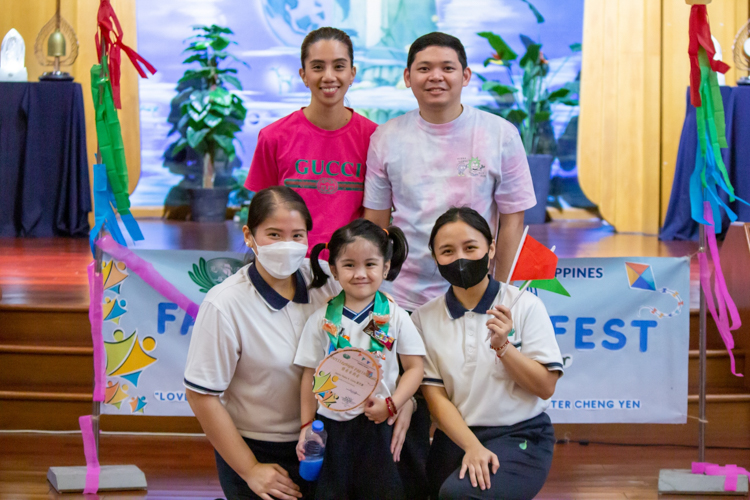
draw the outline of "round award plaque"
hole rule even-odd
[[[363,404],[373,393],[380,382],[382,374],[377,358],[369,352],[358,348],[345,348],[336,350],[324,358],[317,368],[314,375],[313,390],[315,396],[322,405],[333,411],[342,412],[351,410]]]

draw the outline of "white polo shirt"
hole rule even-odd
[[[508,426],[530,419],[545,411],[550,400],[543,400],[527,391],[512,380],[486,338],[488,330],[486,322],[492,317],[484,312],[500,302],[502,287],[507,289],[501,303],[508,307],[519,294],[518,287],[504,285],[490,278],[490,284],[478,305],[471,311],[466,310],[454,295],[451,287],[447,293],[432,300],[414,311],[412,319],[423,338],[426,348],[424,385],[444,387],[450,400],[457,408],[468,426]],[[561,354],[556,340],[552,323],[541,300],[532,293],[525,292],[511,311],[515,332],[509,339],[521,353],[547,367],[551,371],[563,371]]]
[[[285,299],[265,282],[253,264],[245,266],[223,282],[210,290],[202,303],[193,329],[184,376],[185,387],[196,392],[219,396],[241,435],[252,439],[274,442],[296,441],[299,435],[300,415],[300,384],[303,370],[293,364],[294,358],[301,333],[308,317],[331,297],[340,291],[338,283],[331,278],[322,288],[308,290],[307,285],[311,280],[310,261],[306,259],[301,269],[296,273],[296,292],[292,302]]]
[[[384,349],[385,359],[381,364],[383,380],[372,395],[391,396],[395,390],[399,371],[397,355],[406,355],[425,356],[425,350],[423,342],[408,313],[389,299],[390,311],[390,323],[388,334],[395,339],[391,350]],[[326,305],[315,312],[308,320],[302,333],[294,363],[302,367],[316,368],[327,354],[333,351],[328,335],[321,328],[326,312]],[[371,320],[374,302],[363,310],[357,313],[344,307],[342,318],[342,331],[350,336],[350,342],[353,347],[369,350],[371,337],[363,331]],[[317,413],[336,421],[348,421],[363,413],[364,405],[347,412],[336,412],[319,405]]]

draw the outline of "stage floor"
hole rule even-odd
[[[98,496],[88,496],[56,493],[46,479],[48,466],[76,466],[85,465],[80,435],[0,434],[0,486],[0,499],[69,499],[90,498],[208,499],[223,498],[215,468],[213,450],[205,437],[120,436],[105,435],[100,438],[101,464],[106,465],[136,464],[145,473],[149,487],[148,492],[103,493]],[[556,444],[551,473],[544,488],[536,498],[546,500],[647,500],[661,498],[665,500],[678,497],[658,496],[657,490],[659,469],[664,468],[689,468],[691,461],[697,459],[697,448],[594,445],[584,446],[576,443]],[[741,463],[747,460],[748,451],[709,449],[706,458],[713,463]],[[697,496],[690,499],[710,498]]]
[[[92,259],[87,240],[55,238],[0,238],[0,307],[80,309],[88,309],[88,289],[86,267]],[[698,243],[679,241],[662,242],[655,236],[616,233],[612,227],[597,219],[583,220],[557,220],[547,224],[530,226],[529,234],[547,246],[555,245],[557,255],[562,258],[587,257],[673,257],[691,255],[697,251]],[[143,219],[139,221],[146,240],[131,247],[142,249],[192,249],[246,252],[240,225],[229,221],[215,224],[167,221],[159,219]],[[697,260],[691,264],[691,310],[697,308],[698,300]]]

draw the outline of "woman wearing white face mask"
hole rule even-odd
[[[210,290],[201,306],[193,330],[184,379],[188,401],[216,452],[217,467],[222,488],[228,499],[241,498],[285,499],[304,498],[310,495],[310,485],[298,477],[299,464],[295,450],[300,430],[300,384],[302,369],[293,364],[300,335],[308,317],[341,289],[333,279],[323,288],[307,289],[312,279],[309,262],[305,257],[308,248],[307,233],[312,227],[312,220],[303,199],[290,188],[278,186],[259,191],[254,197],[249,208],[247,224],[243,229],[246,244],[256,254],[255,261]]]

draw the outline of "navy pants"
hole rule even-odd
[[[299,475],[299,462],[295,449],[298,442],[269,442],[243,438],[246,443],[260,463],[276,463],[286,470],[294,483],[298,485],[305,499],[309,500],[313,498],[314,492],[314,483],[310,483],[302,479]],[[248,499],[255,500],[261,498],[252,491],[247,484],[224,460],[215,450],[216,465],[221,486],[227,500],[244,500]]]
[[[320,415],[316,417],[323,422],[328,435],[323,464],[317,483],[315,499],[323,500],[400,500],[405,498],[401,480],[390,450],[393,429],[385,422],[376,425],[363,414],[351,420],[343,422],[335,421]]]
[[[540,491],[544,484],[551,466],[555,440],[553,427],[546,412],[538,416],[511,426],[485,427],[471,427],[472,431],[483,445],[498,456],[500,466],[496,474],[490,476],[491,488],[483,491],[479,488],[471,485],[468,470],[463,480],[458,478],[465,452],[438,429],[435,433],[427,462],[427,473],[430,484],[432,500],[477,499],[531,500]]]

